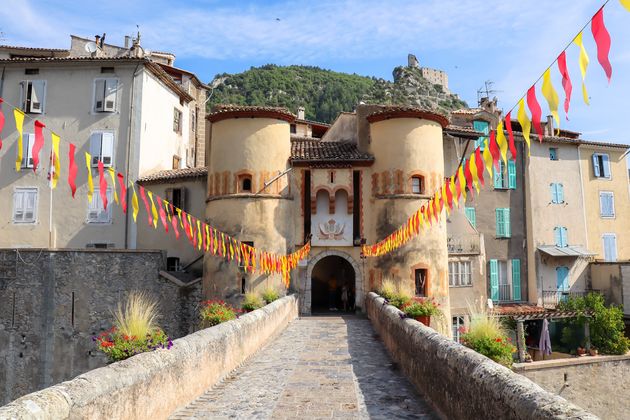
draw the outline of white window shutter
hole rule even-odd
[[[92,166],[97,166],[97,164],[101,154],[102,133],[97,132],[91,134],[90,141],[90,152],[89,152],[92,157]]]
[[[24,215],[24,208],[23,204],[24,198],[24,193],[21,191],[15,191],[14,196],[13,209],[14,207],[13,216],[13,220],[17,222],[22,222]]]
[[[597,154],[593,154],[592,157],[593,169],[595,178],[596,177],[600,177],[600,168]]]
[[[22,167],[29,168],[33,167],[33,161],[32,150],[34,142],[34,133],[26,133],[23,137],[23,150],[22,157],[23,155],[22,163]]]
[[[601,168],[602,172],[602,176],[606,178],[610,178],[611,174],[610,173],[610,167],[609,156],[606,154],[602,154],[602,164],[603,168]]]
[[[93,223],[98,221],[98,212],[99,206],[102,206],[100,198],[99,187],[95,187],[93,193],[91,202],[88,198],[88,209],[87,218],[88,222],[92,222]]]
[[[30,106],[28,111],[31,113],[43,113],[45,90],[45,82],[42,80],[35,80],[30,82],[32,87],[31,90],[31,97]]]
[[[95,110],[100,112],[104,111],[105,91],[105,79],[100,79],[95,81]]]
[[[24,221],[35,221],[36,212],[37,196],[37,192],[38,191],[35,190],[26,192],[26,196],[24,200],[25,201],[24,210]]]
[[[110,132],[111,133],[102,133],[101,158],[102,161],[105,166],[112,166],[113,162],[114,140],[114,134]]]
[[[104,111],[110,112],[114,112],[116,107],[116,95],[118,84],[117,79],[105,79],[104,100],[105,102],[104,107]]]

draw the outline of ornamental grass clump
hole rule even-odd
[[[404,285],[400,284],[395,284],[393,293],[392,293],[389,298],[386,298],[390,304],[394,306],[399,309],[400,309],[405,305],[411,301],[413,293],[409,288]]]
[[[209,300],[203,302],[200,313],[202,328],[211,327],[227,321],[232,320],[237,318],[237,310],[222,300]]]
[[[516,350],[499,318],[493,316],[481,302],[475,306],[469,305],[469,311],[471,318],[469,327],[461,330],[462,334],[461,339],[461,343],[496,362],[508,367],[512,367],[513,359],[512,355]]]
[[[382,282],[382,283],[381,287],[378,292],[380,296],[381,296],[385,299],[389,300],[395,295],[396,291],[396,284],[391,280],[387,279]]]
[[[246,293],[243,301],[241,307],[244,311],[249,312],[261,308],[264,304],[263,300],[258,294],[253,292],[248,292],[250,293]]]
[[[125,359],[137,354],[158,349],[170,349],[173,345],[172,341],[156,323],[158,315],[156,302],[143,292],[131,292],[123,305],[120,301],[114,314],[114,327],[92,338],[97,345],[97,349],[105,353],[109,360],[113,362]]]
[[[278,299],[279,299],[279,294],[278,292],[275,288],[269,287],[262,292],[262,298],[266,304],[269,304]]]

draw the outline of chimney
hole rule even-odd
[[[95,35],[95,42],[97,46],[100,46],[100,37],[101,39],[100,35]]]
[[[546,119],[547,119],[545,130],[544,130],[546,135],[550,136],[554,136],[553,116],[551,115],[547,115]]]
[[[303,106],[299,106],[297,109],[297,119],[305,120],[305,109]]]
[[[124,47],[125,49],[129,49],[130,45],[131,37],[127,35],[124,38]]]

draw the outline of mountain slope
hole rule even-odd
[[[394,82],[376,78],[336,72],[309,66],[285,66],[267,65],[257,68],[253,67],[246,71],[238,74],[218,74],[210,84],[214,88],[208,106],[220,104],[259,105],[286,107],[295,113],[298,106],[304,106],[306,110],[306,118],[331,123],[341,111],[352,111],[358,102],[403,105],[412,105],[445,112],[455,109],[467,107],[466,103],[460,100],[454,95],[443,92],[441,86],[432,84],[421,76],[418,69],[406,67],[397,67],[394,71]]]

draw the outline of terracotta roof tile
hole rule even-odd
[[[494,306],[494,314],[499,315],[520,315],[537,314],[546,312],[545,308],[537,306],[531,304],[521,303],[511,303],[507,304],[502,304]]]
[[[145,176],[139,179],[138,182],[143,183],[157,183],[165,181],[169,181],[192,178],[205,177],[207,176],[207,167],[195,167],[193,168],[185,168],[160,171],[150,175]]]
[[[471,134],[479,137],[484,135],[484,133],[477,131],[470,127],[468,127],[457,125],[449,124],[444,130],[444,131],[452,133]]]
[[[460,114],[473,115],[481,111],[481,109],[479,108],[464,108],[460,109],[451,111],[452,114]]]
[[[224,119],[235,118],[260,117],[265,118],[275,118],[289,122],[293,122],[295,120],[296,116],[285,108],[280,107],[258,106],[246,106],[226,104],[225,105],[221,104],[216,106],[206,118],[212,122],[220,121]]]
[[[375,159],[372,155],[359,151],[355,143],[347,142],[341,142],[323,141],[306,137],[301,137],[293,136],[291,143],[291,161],[295,163],[298,162],[318,162],[322,163],[357,162],[371,162]]]
[[[440,113],[433,111],[417,107],[401,106],[383,106],[378,111],[371,114],[366,119],[371,123],[381,121],[393,118],[419,118],[426,119],[437,122],[442,125],[443,128],[447,126],[449,122],[449,118]]]

